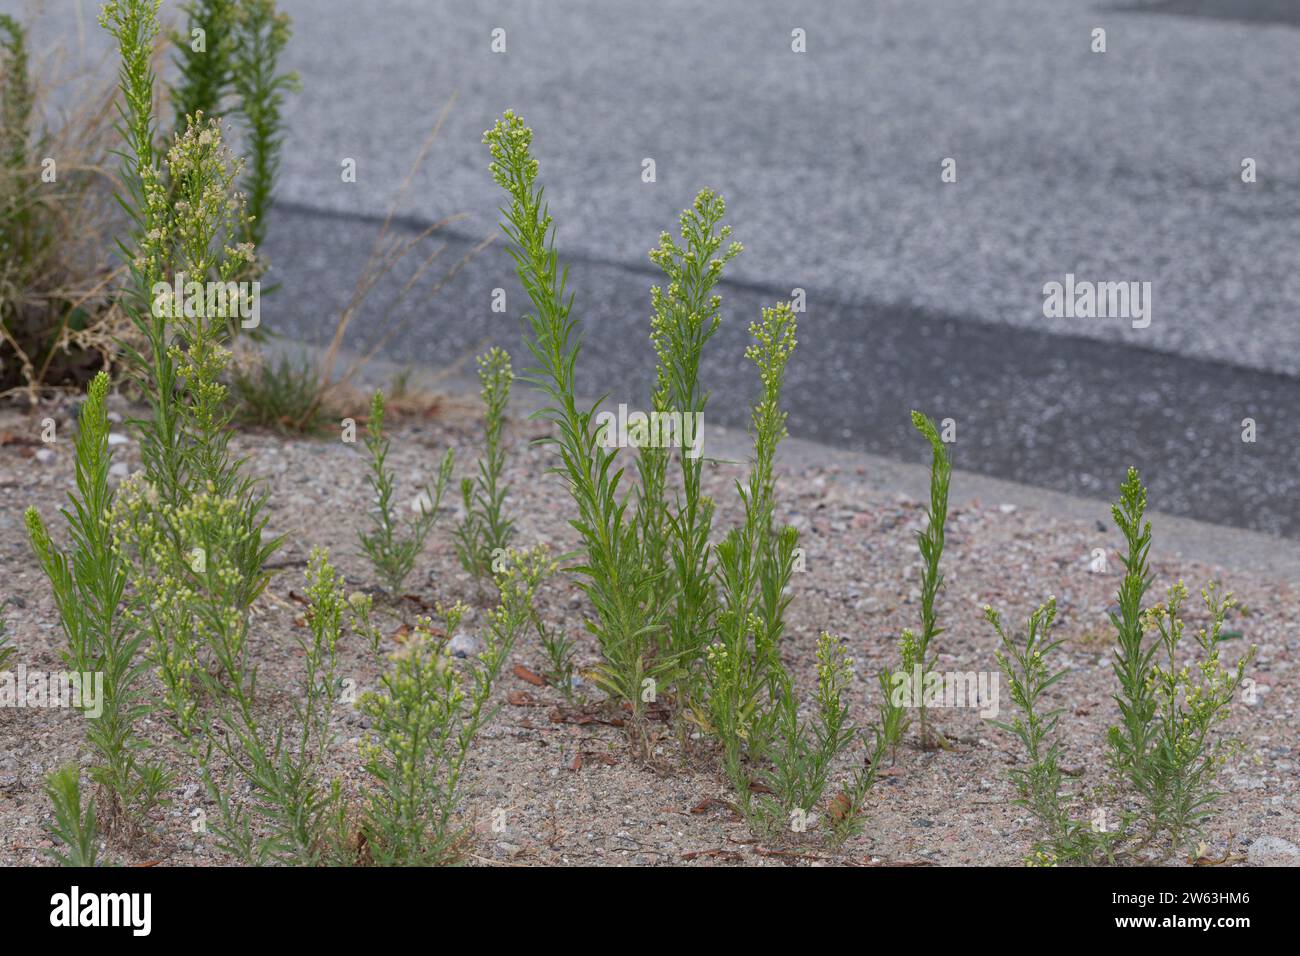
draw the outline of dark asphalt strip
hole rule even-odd
[[[1100,8],[1129,13],[1157,13],[1258,24],[1282,24],[1300,27],[1300,7],[1292,0],[1149,0],[1145,2],[1117,4]]]
[[[1110,500],[1129,463],[1141,468],[1156,509],[1197,519],[1300,538],[1300,379],[1053,332],[1046,318],[1042,332],[980,323],[881,304],[836,302],[831,292],[810,288],[785,392],[792,435],[919,463],[925,445],[909,424],[912,407],[956,423],[955,463],[962,469],[1074,494]],[[529,364],[519,336],[526,300],[500,241],[477,255],[432,296],[422,295],[470,251],[476,239],[443,232],[374,291],[352,328],[347,345],[363,350],[381,335],[383,309],[423,256],[441,246],[440,258],[391,318],[405,326],[382,351],[391,360],[439,369],[490,342],[511,350],[517,371]],[[265,304],[262,323],[275,334],[316,344],[327,341],[356,281],[356,271],[339,272],[337,262],[359,271],[378,227],[374,221],[283,206],[273,214],[268,248],[280,288]],[[653,268],[567,258],[562,228],[557,241],[585,338],[579,373],[580,391],[644,409],[653,362],[649,342],[649,287],[657,274]],[[756,387],[753,369],[743,356],[749,322],[788,290],[722,283],[724,322],[702,362],[702,380],[713,390],[705,421],[743,427]],[[493,289],[506,289],[506,313],[491,312]],[[1242,420],[1255,420],[1257,441],[1242,442]]]

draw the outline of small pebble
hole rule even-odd
[[[449,643],[449,648],[453,656],[460,658],[466,658],[475,655],[479,652],[479,642],[474,636],[464,631],[459,631],[454,634]]]

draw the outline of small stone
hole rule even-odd
[[[999,505],[999,511],[1004,514],[1011,514],[1016,512],[1017,508],[1014,504],[1004,503]]]
[[[513,843],[503,841],[496,844],[498,850],[510,858],[515,858],[521,853],[523,848]]]
[[[129,442],[129,438],[123,434],[110,432],[108,436],[108,446],[117,446],[126,444]]]
[[[1300,847],[1286,840],[1266,834],[1256,839],[1249,847],[1247,857],[1250,864],[1256,866],[1300,866]]]
[[[121,479],[125,478],[129,473],[129,466],[124,462],[116,462],[110,466],[109,473],[110,477]]]
[[[43,464],[49,464],[54,462],[56,456],[52,449],[45,448],[37,450],[34,454],[35,460]]]
[[[456,631],[449,643],[449,648],[452,655],[458,658],[466,658],[475,655],[479,652],[479,642],[474,636],[464,631]]]

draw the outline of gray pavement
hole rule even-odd
[[[468,5],[389,0],[356,7],[338,0],[289,0],[298,25],[293,58],[306,87],[291,105],[283,196],[317,208],[373,215],[386,211],[427,131],[451,94],[458,98],[427,165],[408,195],[402,212],[429,220],[465,211],[468,232],[490,232],[501,197],[486,173],[480,134],[508,106],[531,123],[562,248],[572,254],[638,264],[702,184],[722,191],[746,253],[730,272],[742,280],[811,289],[809,321],[823,301],[892,303],[1015,328],[1092,338],[1277,371],[1300,372],[1300,189],[1300,32],[1290,26],[1127,12],[1078,0],[846,0],[807,4],[764,2],[485,2]],[[1155,302],[1152,326],[1138,331],[1114,320],[1043,319],[1041,286],[1070,272],[1085,277],[1152,281]],[[1249,0],[1185,1],[1155,7],[1244,12],[1283,6]],[[1243,156],[1257,160],[1260,181],[1249,187],[1238,179]],[[357,159],[359,182],[340,182],[341,157]],[[1089,52],[1092,27],[1107,28],[1108,52]],[[808,53],[790,52],[790,30],[807,30]],[[957,159],[958,182],[940,183],[940,162]],[[506,29],[507,54],[490,52],[494,27]],[[641,183],[641,161],[655,159],[658,182]]]
[[[1145,467],[1157,506],[1178,514],[1300,537],[1300,275],[1295,268],[1300,242],[1300,21],[1295,4],[1269,0],[1190,0],[1113,4],[1060,0],[884,0],[873,2],[504,2],[285,0],[297,32],[290,49],[305,90],[291,100],[279,208],[268,245],[282,289],[263,312],[270,329],[317,342],[329,333],[377,227],[440,110],[455,95],[445,126],[399,210],[408,229],[460,212],[466,217],[440,236],[447,265],[493,229],[500,197],[486,172],[481,133],[508,106],[529,120],[587,339],[583,387],[636,405],[647,389],[648,249],[702,184],[723,191],[744,254],[729,267],[724,324],[707,369],[719,422],[743,423],[752,377],[740,356],[746,325],[761,306],[802,286],[809,297],[787,395],[795,434],[910,460],[922,457],[905,415],[909,406],[958,420],[958,465],[995,476],[1086,495],[1109,496],[1130,460]],[[518,349],[521,299],[502,249],[485,251],[427,301],[416,295],[398,314],[408,322],[388,356],[437,367],[488,339]],[[1151,281],[1152,323],[1143,330],[1117,319],[1044,319],[1041,286],[1068,273],[1100,281]],[[351,344],[364,344],[398,279],[377,293]],[[491,289],[508,288],[510,314],[489,312]],[[1249,415],[1259,421],[1259,442],[1243,445],[1239,422]],[[1089,52],[1091,29],[1107,29],[1107,53]],[[1259,182],[1240,182],[1242,158],[1257,160]],[[792,28],[807,30],[807,54],[790,52]],[[357,160],[358,182],[340,181],[342,158]],[[957,183],[939,181],[944,157],[957,160]],[[47,17],[49,32],[71,34],[71,17]],[[507,53],[490,52],[491,31],[505,28]],[[657,183],[641,182],[642,158],[655,159]]]

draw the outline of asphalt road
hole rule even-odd
[[[760,306],[804,287],[808,303],[786,392],[794,433],[917,461],[924,453],[905,415],[910,406],[958,421],[958,466],[1060,490],[1109,497],[1130,461],[1144,467],[1155,507],[1194,517],[1300,537],[1300,112],[1300,11],[1283,0],[1187,0],[1108,4],[1070,0],[848,0],[807,5],[764,0],[428,3],[417,0],[286,0],[296,28],[290,56],[305,88],[291,100],[279,208],[267,243],[281,289],[262,316],[271,330],[318,341],[331,332],[377,226],[438,114],[454,95],[445,125],[398,209],[406,229],[462,213],[427,249],[445,246],[437,265],[395,315],[407,323],[385,350],[390,357],[439,367],[489,339],[518,351],[521,297],[502,249],[489,247],[428,297],[437,276],[494,227],[500,197],[487,172],[481,133],[508,106],[529,121],[587,341],[581,372],[584,390],[643,405],[648,384],[649,249],[703,184],[721,190],[745,253],[728,268],[723,324],[706,368],[718,421],[743,424],[753,378],[741,357],[745,327]],[[1042,285],[1070,274],[1097,281],[1150,281],[1153,309],[1146,329],[1118,319],[1044,319]],[[375,337],[401,274],[377,292],[355,328],[355,346]],[[509,315],[490,312],[491,289],[507,288]],[[1257,419],[1258,442],[1239,440],[1244,417]],[[1090,52],[1093,28],[1106,28],[1107,52]],[[1258,182],[1240,181],[1244,157],[1256,160]],[[806,30],[807,53],[791,52],[793,28]],[[956,159],[957,182],[941,182],[941,161]],[[357,182],[341,181],[342,159],[356,160]],[[495,28],[505,29],[506,53],[490,49]],[[656,182],[642,182],[644,158],[655,159]],[[68,16],[53,18],[50,31],[74,32]]]

